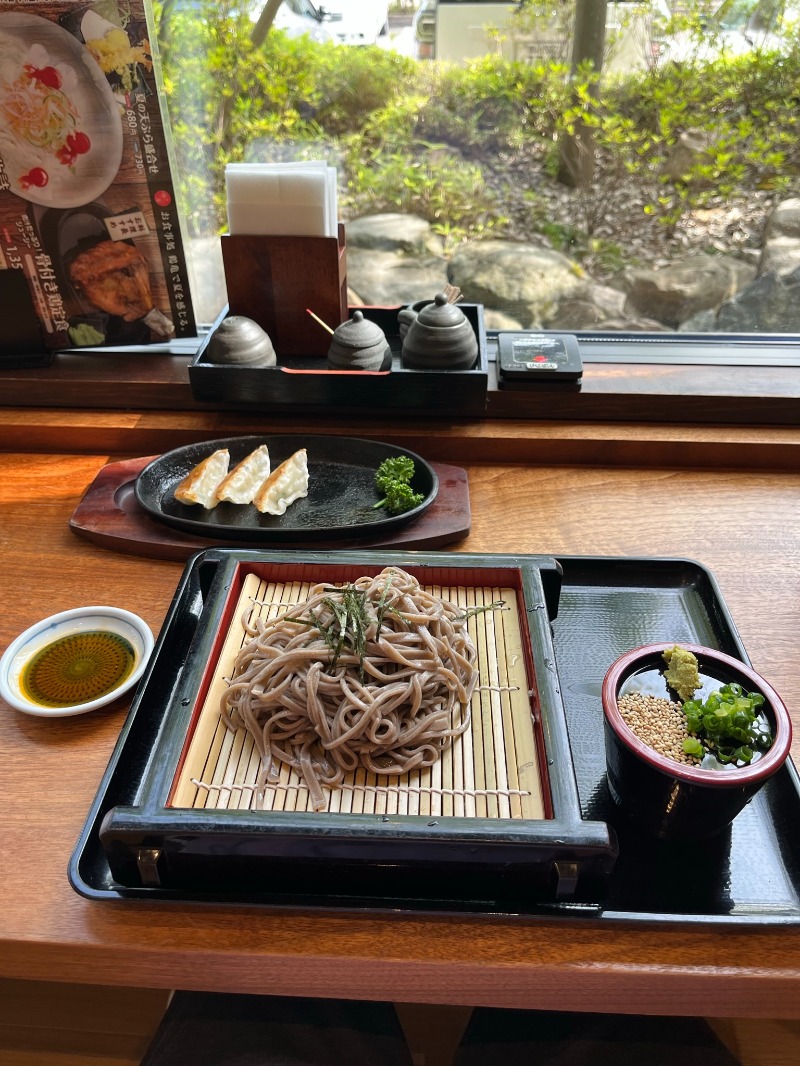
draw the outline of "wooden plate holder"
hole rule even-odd
[[[155,456],[117,461],[104,466],[87,489],[69,524],[72,531],[106,549],[154,558],[184,561],[209,544],[230,547],[237,542],[221,541],[210,532],[207,539],[171,527],[150,516],[135,500],[134,485],[139,474]],[[439,478],[439,493],[429,509],[407,525],[385,531],[383,536],[370,535],[367,526],[362,537],[346,537],[337,542],[325,541],[326,550],[340,548],[428,550],[450,545],[463,539],[470,531],[471,513],[467,473],[463,468],[437,462],[432,464]],[[293,542],[293,548],[320,548],[320,541]],[[242,541],[242,545],[264,549],[265,543]]]
[[[347,301],[347,268],[344,224],[338,223],[338,238],[225,234],[220,238],[228,296],[228,314],[252,318],[267,332],[280,356],[327,356],[331,336],[306,312],[307,307],[333,329],[349,317]]]

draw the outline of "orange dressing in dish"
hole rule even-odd
[[[40,649],[23,668],[20,679],[20,687],[25,698],[42,707],[66,707],[90,702],[112,691],[132,672],[135,660],[134,648],[126,639],[114,633],[103,631],[87,631],[72,634],[58,639]]]

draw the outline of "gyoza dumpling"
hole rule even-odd
[[[216,493],[218,500],[239,504],[250,504],[256,493],[270,473],[271,467],[268,445],[261,445],[247,456],[230,471],[219,486]]]
[[[229,462],[229,450],[219,449],[195,466],[178,485],[174,494],[178,501],[187,504],[200,504],[207,509],[213,509],[219,502],[216,492],[220,484],[227,474]]]
[[[288,506],[299,498],[308,496],[308,473],[306,449],[300,449],[283,462],[266,480],[259,489],[253,501],[259,512],[277,515],[284,514]]]

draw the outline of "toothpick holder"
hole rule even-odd
[[[307,312],[307,307],[333,329],[348,318],[346,249],[344,224],[338,225],[338,238],[224,234],[221,243],[228,298],[228,314],[248,317],[258,323],[270,336],[279,360],[285,356],[308,356],[326,358],[331,336]]]

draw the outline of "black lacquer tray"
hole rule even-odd
[[[747,661],[746,653],[712,574],[698,562],[680,559],[562,557],[557,560],[563,573],[552,635],[581,814],[589,827],[606,823],[618,837],[619,855],[600,897],[589,902],[564,901],[534,902],[501,878],[432,877],[423,896],[405,890],[399,880],[396,893],[354,896],[283,890],[279,882],[256,903],[302,909],[396,910],[419,913],[469,913],[526,918],[583,918],[590,921],[768,925],[800,925],[800,782],[791,761],[772,779],[720,838],[701,844],[672,844],[642,839],[617,816],[606,790],[600,685],[607,666],[623,651],[641,644],[668,640],[712,646]],[[155,712],[129,718],[72,857],[69,873],[74,889],[91,899],[136,899],[223,903],[253,903],[253,899],[220,891],[192,892],[157,888],[124,888],[114,882],[99,836],[103,814],[112,806],[131,802],[139,784],[142,752],[152,741],[161,725]],[[149,683],[161,691],[175,690],[185,649],[175,647],[158,657]],[[173,604],[171,612],[198,612],[203,607],[195,594],[195,602]]]
[[[402,343],[397,316],[401,307],[354,307],[383,330],[392,350],[392,367],[390,371],[363,371],[329,370],[324,356],[283,355],[276,341],[280,364],[270,367],[214,364],[206,361],[206,352],[213,330],[206,337],[188,368],[189,380],[195,400],[267,411],[299,410],[328,414],[334,408],[340,413],[374,410],[387,412],[415,410],[460,416],[485,414],[489,373],[486,331],[482,304],[459,303],[459,307],[474,329],[479,349],[475,365],[465,370],[434,368],[421,370],[405,367],[402,357]],[[225,308],[215,326],[228,314]],[[270,332],[266,321],[260,322]]]

